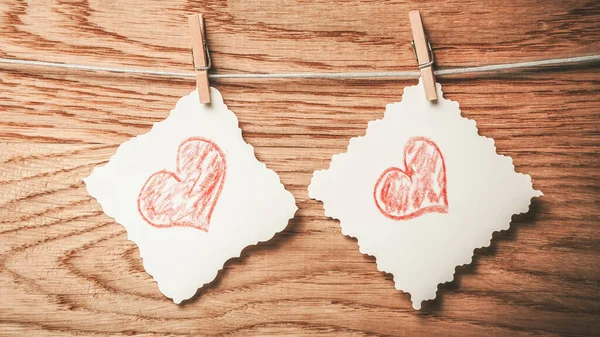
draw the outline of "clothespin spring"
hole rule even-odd
[[[430,42],[427,40],[428,51],[431,61],[421,64],[418,65],[418,68],[421,69],[432,66],[435,62],[435,58],[432,49]],[[418,63],[418,59],[415,45],[414,40],[411,40],[411,44],[415,58]]]
[[[206,71],[212,68],[212,63],[211,58],[207,42],[208,41],[204,40],[203,39],[204,49],[207,59],[207,65],[205,66],[196,66],[195,61],[193,47],[191,50],[192,60],[193,66],[196,71]]]

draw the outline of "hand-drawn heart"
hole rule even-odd
[[[224,184],[226,172],[226,162],[224,154],[218,146],[210,140],[198,137],[193,137],[187,139],[179,145],[176,162],[176,173],[165,170],[156,172],[150,176],[140,191],[138,198],[138,210],[143,219],[151,225],[157,227],[186,226],[208,231],[211,216]]]
[[[383,215],[391,219],[397,220],[410,219],[431,212],[447,213],[448,207],[446,184],[446,172],[444,160],[441,151],[433,141],[424,137],[412,137],[406,143],[404,149],[404,162],[405,170],[395,167],[388,168],[381,175],[375,185],[373,194],[376,205]]]

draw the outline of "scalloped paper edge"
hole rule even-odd
[[[198,289],[213,281],[228,260],[240,257],[244,249],[270,240],[278,233],[284,230],[298,209],[292,194],[286,190],[277,174],[256,158],[253,146],[244,141],[237,117],[224,103],[220,91],[211,87],[211,105],[200,104],[196,90],[181,98],[165,120],[154,123],[150,131],[132,138],[119,146],[106,165],[95,167],[89,177],[84,178],[88,193],[98,201],[104,213],[123,226],[128,234],[128,239],[138,246],[145,270],[156,281],[161,292],[177,304],[194,296]],[[234,167],[244,164],[245,175],[252,169],[258,178],[248,185],[252,188],[259,180],[269,181],[271,197],[262,199],[273,203],[254,207],[264,207],[265,220],[254,223],[255,227],[239,228],[229,233],[220,228],[227,219],[227,214],[232,213],[233,203],[226,208],[223,203],[231,203],[239,193],[235,193],[236,188],[229,185],[241,184],[240,173],[230,173],[232,165],[228,164],[228,179],[212,216],[211,227],[207,233],[194,228],[173,227],[169,228],[156,228],[144,223],[136,208],[132,211],[131,195],[123,201],[122,193],[123,189],[140,190],[140,181],[147,179],[148,173],[174,164],[174,160],[145,160],[157,166],[140,173],[133,168],[115,163],[121,161],[121,157],[135,155],[136,147],[154,145],[152,153],[156,150],[164,155],[169,153],[168,149],[160,149],[164,140],[170,137],[176,139],[171,145],[177,144],[179,140],[191,136],[204,136],[215,140],[225,151],[229,163],[233,161]],[[228,249],[227,256],[212,264],[206,273],[196,273],[203,268],[206,261],[194,254],[192,261],[184,261],[177,273],[169,274],[166,270],[178,263],[163,258],[155,252],[165,248],[164,240],[180,240],[176,245],[166,242],[170,249],[187,247],[187,253],[194,252],[201,255],[200,248],[209,247],[217,252],[224,247],[213,247],[215,242],[207,241],[206,236],[218,232],[217,238],[235,240],[247,239],[242,243],[236,240],[237,246]],[[260,211],[245,209],[243,214],[233,218],[242,221],[255,218]],[[125,182],[115,183],[113,179],[120,174],[126,177],[136,176],[140,180],[129,185]],[[173,254],[172,260],[181,261],[187,254]],[[189,246],[197,246],[196,242],[207,244],[195,250]],[[157,154],[141,151],[143,157]],[[259,235],[250,232],[247,228],[259,230]],[[262,184],[262,193],[268,193]],[[170,146],[173,157],[176,151]],[[171,128],[176,134],[170,135]]]
[[[422,301],[430,300],[436,297],[439,285],[453,280],[457,266],[471,264],[475,249],[490,246],[494,232],[510,229],[511,215],[529,212],[532,197],[543,196],[541,192],[533,189],[530,176],[516,171],[511,157],[498,154],[493,139],[480,135],[475,121],[462,117],[458,103],[444,98],[441,85],[437,83],[438,100],[435,104],[426,101],[421,80],[418,85],[406,87],[401,102],[388,104],[383,118],[369,122],[364,136],[355,137],[350,140],[346,152],[332,156],[329,169],[315,171],[308,189],[310,198],[322,201],[325,215],[339,220],[343,235],[356,238],[361,253],[375,257],[378,270],[393,275],[396,289],[409,293],[415,309],[420,309]],[[380,169],[390,166],[401,166],[403,140],[391,145],[389,150],[372,149],[368,147],[377,146],[385,148],[386,136],[376,135],[382,133],[395,139],[402,138],[391,135],[413,119],[420,123],[419,131],[434,137],[439,130],[429,124],[442,123],[440,119],[451,120],[455,124],[449,123],[443,127],[460,129],[459,134],[469,133],[479,143],[488,148],[487,152],[494,156],[494,160],[502,165],[504,172],[512,172],[518,181],[515,185],[524,186],[522,192],[526,196],[521,198],[518,206],[511,208],[508,220],[487,230],[486,238],[477,237],[462,258],[444,267],[440,275],[431,277],[435,272],[423,271],[429,278],[410,277],[409,273],[415,273],[419,268],[403,270],[396,265],[410,266],[411,251],[401,251],[405,256],[390,256],[394,248],[385,248],[396,234],[411,234],[423,239],[436,234],[435,220],[442,223],[444,216],[430,213],[411,221],[420,227],[424,222],[431,227],[429,232],[422,233],[399,220],[390,220],[381,215],[363,194],[358,197],[351,193],[356,191],[346,186],[353,184],[351,178],[368,180],[364,183],[359,183],[361,192],[365,192],[373,175],[380,171],[364,168],[374,161],[382,162]],[[378,158],[381,154],[375,154],[357,159],[360,153],[382,151],[391,157],[398,157],[390,160]],[[428,284],[425,290],[419,288],[420,281]],[[450,142],[453,135],[447,135],[441,140]],[[406,138],[414,136],[409,129]],[[453,188],[453,183],[449,181],[449,189]],[[404,226],[403,230],[398,230],[398,226]],[[351,172],[357,166],[357,172]],[[364,178],[360,175],[371,175]],[[416,252],[428,254],[422,251]]]

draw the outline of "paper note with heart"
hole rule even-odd
[[[426,101],[422,84],[406,88],[401,102],[388,105],[383,119],[370,122],[365,136],[351,139],[346,153],[333,156],[329,169],[315,172],[309,187],[309,197],[323,201],[326,216],[339,219],[343,234],[357,238],[361,253],[375,256],[379,270],[393,274],[396,288],[410,293],[414,309],[420,309],[422,301],[435,298],[438,284],[451,281],[456,267],[471,262],[474,248],[489,246],[493,231],[509,229],[511,215],[528,211],[531,198],[543,194],[533,189],[530,176],[515,172],[511,157],[497,155],[493,139],[480,136],[474,121],[462,117],[458,103],[442,98],[441,86],[437,83],[438,99],[437,104]]]
[[[97,167],[85,181],[88,191],[102,206],[104,212],[126,228],[129,238],[138,245],[145,269],[156,280],[161,292],[178,303],[193,296],[200,287],[213,280],[228,259],[239,256],[244,247],[271,239],[273,235],[285,228],[297,209],[293,196],[280,182],[278,175],[256,159],[253,147],[244,141],[235,114],[226,107],[218,90],[211,88],[212,105],[201,105],[196,91],[180,99],[166,120],[156,123],[150,132],[136,137],[120,145],[115,154],[105,166]]]

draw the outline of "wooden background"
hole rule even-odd
[[[282,181],[295,195],[300,210],[285,231],[267,243],[246,249],[241,258],[230,260],[216,279],[181,307],[160,294],[154,281],[143,270],[136,245],[126,239],[125,229],[103,214],[98,203],[87,194],[81,179],[89,175],[94,166],[105,164],[120,143],[149,130],[153,122],[164,119],[179,98],[193,90],[194,80],[94,73],[46,68],[1,65],[0,79],[0,335],[50,336],[199,335],[226,336],[298,335],[369,336],[426,335],[461,336],[600,335],[600,230],[599,223],[600,65],[440,79],[447,98],[458,101],[465,116],[476,120],[482,135],[495,138],[499,153],[512,156],[518,171],[528,173],[545,196],[533,202],[531,213],[514,217],[511,230],[495,234],[491,248],[476,250],[473,264],[458,268],[455,282],[441,285],[437,300],[426,302],[421,312],[412,310],[408,295],[395,290],[391,276],[377,271],[374,259],[360,254],[355,240],[342,236],[337,222],[324,217],[321,204],[308,198],[306,189],[313,170],[327,168],[332,155],[344,151],[350,138],[364,134],[368,121],[382,117],[386,104],[400,100],[404,86],[416,84],[416,80],[214,80],[229,107],[238,115],[245,139],[255,146],[257,157],[282,176]],[[204,1],[76,0],[70,1],[0,0],[0,57],[112,66],[129,66],[176,71],[192,71],[186,18],[189,13],[204,13],[216,73],[271,72],[415,70],[411,47],[407,11],[420,8],[440,67],[470,66],[600,53],[600,2],[594,1],[497,0],[493,1],[373,1],[238,0]]]

